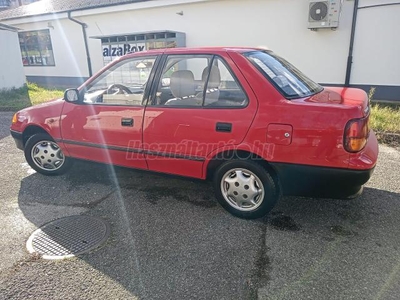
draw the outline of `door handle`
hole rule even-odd
[[[122,118],[121,121],[121,125],[124,126],[132,127],[134,125],[134,121],[133,118]]]
[[[221,132],[231,132],[232,128],[232,124],[230,123],[224,123],[218,122],[216,125],[216,131]]]

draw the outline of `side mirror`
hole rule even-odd
[[[65,101],[73,103],[74,102],[78,102],[79,98],[79,91],[76,89],[67,89],[64,93],[64,99]]]

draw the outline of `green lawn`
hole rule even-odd
[[[51,89],[47,89],[40,87],[35,84],[31,83],[28,84],[29,97],[32,105],[40,104],[41,103],[54,99],[58,98],[62,98],[64,93],[64,90]]]
[[[371,104],[371,113],[370,124],[373,129],[378,132],[387,132],[400,134],[400,106],[389,105]]]
[[[63,91],[54,89],[46,89],[38,86],[32,83],[28,83],[26,87],[5,91],[0,91],[0,110],[16,111],[29,106],[35,105],[57,98],[63,97]]]

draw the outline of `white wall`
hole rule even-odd
[[[318,82],[340,84],[344,82],[353,7],[354,1],[344,1],[339,29],[335,30],[326,29],[315,32],[307,29],[309,0],[215,0],[211,1],[201,0],[159,0],[112,7],[74,12],[73,17],[88,24],[88,36],[99,36],[169,30],[186,32],[187,47],[210,46],[266,46],[286,58],[313,79]],[[50,20],[55,29],[50,29],[55,58],[56,67],[25,67],[26,75],[49,76],[68,76],[83,77],[88,76],[86,59],[81,27],[67,19],[65,14],[58,14],[59,20]],[[48,19],[54,16],[40,16],[10,21],[7,24],[28,30],[48,29]],[[89,38],[90,53],[92,60],[93,71],[99,70],[103,64],[100,40]],[[183,10],[183,16],[175,14]]]
[[[23,69],[21,56],[20,52],[18,36],[17,32],[9,31],[0,29],[0,90],[5,89],[19,88],[23,86],[26,82],[24,71]]]
[[[107,13],[101,10],[102,14],[86,16],[81,11],[79,19],[88,24],[88,36],[114,35],[120,33],[137,33],[151,31],[171,30],[185,32],[188,47],[209,46],[266,46],[273,50],[290,61],[310,77],[318,82],[343,84],[345,76],[353,8],[354,1],[344,1],[341,19],[339,28],[335,31],[328,29],[316,31],[307,30],[309,0],[216,0],[212,1],[175,5],[163,7],[127,10],[136,6],[133,4],[121,12]],[[102,65],[100,47],[91,48],[94,69],[98,70]],[[183,17],[175,13],[183,10]]]
[[[351,79],[352,84],[392,85],[400,86],[400,37],[399,33],[400,27],[400,5],[395,5],[391,6],[387,6],[359,9],[354,47],[354,52],[353,67]],[[363,0],[360,3],[360,7],[371,5],[386,3],[394,3],[399,1]]]
[[[88,24],[89,48],[94,73],[104,65],[100,40],[89,37],[171,30],[186,33],[186,43],[188,47],[209,46],[266,46],[287,59],[315,81],[329,84],[344,84],[354,1],[344,0],[339,28],[335,30],[326,29],[315,32],[307,29],[309,0],[156,0],[104,8],[73,12],[73,17]],[[400,85],[400,40],[397,35],[400,24],[400,5],[359,10],[358,17],[351,82],[353,84]],[[7,21],[8,24],[26,30],[37,30],[50,28],[56,66],[25,67],[25,72],[29,76],[88,77],[88,70],[81,26],[67,19],[66,13]],[[360,0],[360,6],[397,2],[397,0]],[[183,16],[177,15],[182,10]]]

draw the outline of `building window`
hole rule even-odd
[[[6,9],[10,7],[11,5],[11,0],[0,0],[0,7],[1,9],[5,8]]]
[[[26,66],[55,66],[55,64],[52,46],[51,40],[50,33],[48,29],[45,30],[22,32],[19,33],[19,38],[22,57],[23,65]]]

